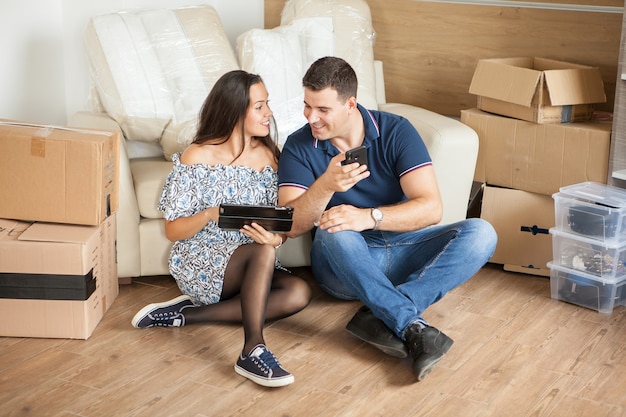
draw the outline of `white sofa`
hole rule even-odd
[[[117,252],[119,278],[168,274],[167,260],[171,244],[165,237],[162,215],[156,208],[163,183],[172,166],[169,155],[185,147],[191,138],[199,106],[217,78],[230,69],[240,68],[261,74],[268,88],[282,143],[288,133],[303,123],[300,78],[310,63],[320,56],[332,54],[343,57],[356,69],[360,81],[359,101],[368,107],[403,115],[416,127],[425,141],[433,160],[444,202],[444,223],[465,219],[478,150],[478,137],[472,129],[455,119],[413,106],[386,102],[382,63],[373,60],[374,33],[365,0],[328,0],[323,7],[312,7],[310,0],[289,0],[285,6],[280,27],[269,30],[254,30],[239,37],[237,48],[232,48],[226,37],[216,12],[209,5],[172,10],[128,11],[93,18],[87,31],[87,48],[91,60],[93,81],[92,110],[75,113],[68,122],[69,126],[122,131],[123,136],[120,159]],[[278,251],[281,262],[288,267],[309,265],[310,240],[307,235],[289,241]]]

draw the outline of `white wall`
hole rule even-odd
[[[64,125],[70,115],[79,110],[88,109],[89,89],[89,72],[83,41],[83,33],[90,16],[125,9],[168,7],[173,8],[198,4],[211,4],[219,13],[226,32],[234,46],[237,36],[250,28],[263,28],[263,0],[77,0],[0,0],[0,118],[20,120],[47,124]]]

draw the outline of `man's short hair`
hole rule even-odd
[[[319,59],[312,64],[304,75],[302,83],[304,88],[308,88],[314,91],[320,91],[327,88],[331,88],[337,91],[339,98],[345,102],[349,98],[357,95],[358,81],[356,74],[352,67],[344,60],[340,58],[327,56]]]

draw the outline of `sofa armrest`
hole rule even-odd
[[[141,275],[139,230],[139,210],[132,177],[126,146],[126,140],[122,139],[119,147],[120,151],[119,171],[119,205],[117,215],[117,249],[118,277],[135,277]],[[119,125],[105,113],[78,112],[71,116],[67,126],[103,130],[121,131]],[[119,136],[123,138],[123,133]]]
[[[442,224],[455,222],[466,218],[469,200],[478,153],[478,135],[473,129],[457,120],[425,109],[405,104],[391,103],[379,104],[379,110],[401,115],[406,118],[413,124],[424,140],[432,159],[442,197],[444,207]]]

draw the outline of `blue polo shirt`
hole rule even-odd
[[[395,204],[406,199],[398,180],[407,173],[424,166],[431,165],[432,161],[422,138],[410,122],[403,117],[394,114],[366,109],[358,104],[359,110],[363,118],[365,130],[365,137],[363,143],[367,149],[369,177],[359,182],[347,192],[335,192],[327,207],[347,204],[362,208]],[[341,152],[328,140],[317,140],[312,135],[310,126],[307,124],[289,136],[283,148],[279,162],[278,179],[278,186],[295,186],[306,190],[319,177],[325,172],[331,159]]]

